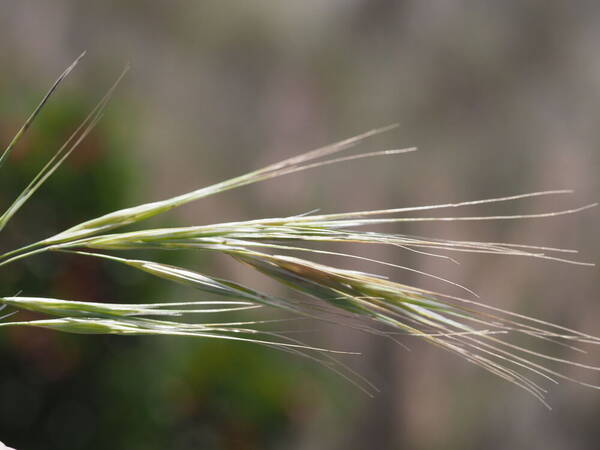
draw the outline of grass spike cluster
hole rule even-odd
[[[119,210],[91,219],[44,239],[0,255],[0,267],[45,252],[67,252],[126,265],[135,270],[195,289],[201,296],[201,300],[154,303],[104,303],[22,296],[0,297],[1,306],[47,314],[57,318],[7,322],[8,314],[1,318],[0,327],[20,326],[41,327],[70,333],[189,336],[253,342],[309,358],[338,373],[371,395],[377,389],[334,356],[351,352],[307,345],[288,335],[294,330],[274,331],[268,326],[285,323],[280,320],[237,320],[229,322],[186,322],[187,317],[254,309],[280,309],[299,318],[314,318],[351,327],[398,341],[399,336],[415,336],[453,353],[526,390],[546,405],[544,382],[556,383],[561,379],[598,389],[598,385],[577,380],[548,365],[568,365],[598,373],[600,368],[535,350],[535,341],[543,341],[580,352],[579,344],[600,344],[600,339],[591,335],[481,303],[469,289],[435,275],[389,262],[370,259],[360,255],[315,249],[313,244],[342,243],[395,246],[399,251],[417,252],[457,263],[448,253],[484,253],[509,257],[527,257],[580,265],[593,265],[570,258],[576,250],[524,244],[447,240],[367,230],[375,225],[430,221],[465,221],[539,219],[581,212],[597,205],[593,204],[562,210],[505,215],[406,216],[440,210],[451,210],[572,193],[567,190],[552,190],[455,203],[327,214],[310,213],[299,215],[196,226],[144,229],[122,233],[114,231],[123,226],[137,223],[193,201],[246,185],[305,170],[370,157],[397,155],[417,150],[412,148],[336,156],[370,137],[392,129],[392,125],[331,144],[219,183],[170,198]],[[231,281],[155,261],[114,256],[113,252],[148,249],[201,251],[227,255],[302,294],[302,298],[285,298],[263,293]],[[375,262],[433,277],[464,289],[471,298],[458,297],[405,285],[377,275],[333,267],[288,253],[335,255]],[[125,70],[71,137],[0,217],[0,231],[91,131],[100,118]],[[80,60],[81,55],[58,79],[1,155],[1,165],[59,85]],[[514,336],[528,339],[532,347],[513,341]]]

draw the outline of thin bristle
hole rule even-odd
[[[30,115],[0,156],[0,167],[2,166],[5,160],[10,154],[20,139],[31,125],[48,101],[62,82],[72,71],[79,62],[85,55],[87,51],[83,51],[76,59],[56,80]]]

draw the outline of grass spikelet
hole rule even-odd
[[[121,317],[144,316],[180,316],[193,313],[217,313],[255,309],[261,307],[252,302],[234,301],[197,301],[139,304],[123,304],[88,302],[48,298],[30,297],[18,297],[2,297],[0,301],[7,306],[51,315],[64,316],[99,317]]]

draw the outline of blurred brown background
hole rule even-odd
[[[364,151],[417,145],[419,153],[323,168],[214,197],[176,211],[155,223],[195,224],[301,213],[316,208],[332,212],[451,202],[548,189],[574,188],[575,197],[530,201],[492,209],[504,213],[560,209],[600,199],[600,2],[480,1],[434,2],[378,0],[284,1],[156,1],[0,0],[0,134],[6,143],[52,80],[84,49],[89,53],[2,173],[2,206],[59,144],[127,61],[133,66],[97,132],[20,215],[21,225],[5,230],[3,250],[115,208],[169,196],[224,179],[308,149],[390,123],[399,123],[399,129],[363,144]],[[411,351],[336,327],[315,325],[316,342],[333,346],[342,343],[365,353],[352,364],[381,388],[381,394],[372,400],[319,367],[254,346],[193,340],[58,336],[27,331],[0,334],[3,359],[0,382],[0,439],[19,449],[496,449],[589,449],[598,447],[600,393],[567,383],[551,387],[551,413],[527,394],[452,356],[407,337]],[[486,302],[600,335],[599,270],[509,257],[460,256],[461,266],[392,249],[358,249],[364,254],[435,273],[475,289]],[[29,295],[57,295],[133,301],[181,298],[190,294],[105,265],[53,256],[3,272],[3,296],[22,288]],[[582,260],[598,262],[600,217],[597,209],[573,216],[516,222],[443,224],[395,227],[396,232],[449,238],[527,243],[580,249]],[[207,260],[187,255],[188,265],[276,292],[279,288],[223,260]],[[428,279],[378,268],[379,272],[408,283],[457,293]],[[372,269],[362,263],[336,261],[348,268]],[[600,362],[598,352],[580,360]]]

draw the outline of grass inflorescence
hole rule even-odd
[[[254,342],[310,358],[343,375],[369,393],[375,389],[371,384],[342,363],[335,355],[349,352],[306,345],[285,333],[286,319],[215,322],[208,319],[191,322],[190,316],[208,317],[212,314],[262,308],[284,310],[300,320],[310,318],[345,325],[397,341],[401,335],[416,336],[453,353],[526,390],[543,402],[545,391],[539,380],[554,382],[564,378],[594,388],[599,386],[575,380],[559,370],[548,367],[548,363],[570,365],[598,372],[600,368],[556,357],[511,340],[514,335],[574,348],[578,344],[600,344],[597,337],[481,303],[473,292],[464,287],[465,297],[452,296],[402,284],[378,275],[329,266],[306,259],[306,255],[329,254],[368,261],[420,273],[459,286],[451,281],[408,267],[351,254],[315,248],[314,244],[341,243],[384,245],[454,261],[452,254],[477,253],[545,259],[581,265],[591,265],[571,259],[574,250],[519,244],[445,240],[367,230],[371,226],[406,222],[508,220],[549,217],[579,212],[596,205],[533,214],[491,215],[409,216],[436,210],[456,210],[543,196],[569,194],[566,190],[545,191],[457,203],[328,214],[309,214],[197,226],[145,229],[118,233],[120,227],[134,224],[194,201],[232,189],[277,177],[330,164],[370,157],[395,155],[410,152],[416,148],[398,149],[344,156],[337,155],[371,137],[394,127],[384,127],[285,160],[231,179],[170,198],[115,211],[86,221],[49,237],[0,255],[0,267],[44,252],[69,252],[85,257],[101,258],[196,290],[204,300],[138,304],[103,303],[21,296],[0,297],[3,307],[43,313],[56,318],[10,322],[6,314],[0,327],[20,326],[39,327],[72,333],[103,334],[192,336]],[[224,254],[303,294],[299,297],[280,297],[260,292],[232,281],[151,260],[133,259],[114,255],[118,251],[147,249],[200,251]],[[123,73],[75,132],[0,217],[0,231],[91,131],[99,120]],[[78,63],[79,57],[58,79],[0,157],[1,165],[57,87]],[[272,331],[272,324],[284,325],[284,331]]]

